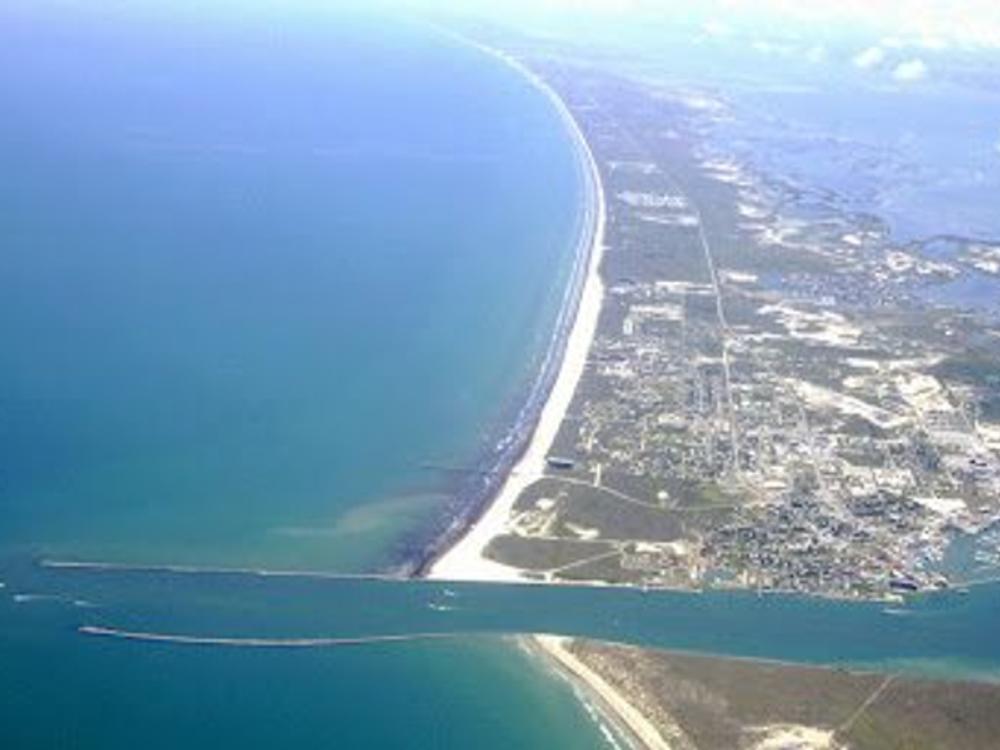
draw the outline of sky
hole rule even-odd
[[[568,17],[583,15],[607,19],[650,18],[700,18],[708,29],[721,33],[734,27],[785,24],[786,30],[803,32],[848,30],[886,38],[890,44],[904,44],[937,49],[953,46],[1000,48],[1000,2],[996,0],[702,0],[685,2],[676,0],[411,0],[412,4],[451,10],[474,9],[491,15],[516,19],[564,14]]]
[[[835,27],[862,29],[904,39],[921,39],[932,45],[985,45],[1000,47],[1000,2],[996,0],[194,0],[100,0],[99,6],[189,6],[217,5],[235,10],[267,8],[278,11],[311,6],[316,10],[353,4],[361,7],[379,5],[481,13],[513,19],[558,15],[627,19],[631,17],[699,18],[711,28],[722,30],[730,26],[780,22],[812,29]],[[86,7],[95,5],[93,0],[42,0],[47,3]]]
[[[802,68],[807,75],[828,63],[862,75],[872,85],[913,86],[945,80],[946,56],[1000,52],[1000,0],[97,0],[13,0],[13,4],[74,5],[89,9],[154,7],[172,16],[187,11],[196,15],[220,11],[225,17],[262,13],[322,19],[331,12],[351,5],[363,10],[381,6],[406,11],[427,11],[479,16],[528,31],[590,43],[629,48],[636,44],[665,44],[669,34],[730,54],[743,50]],[[989,71],[998,64],[996,55],[990,55]]]

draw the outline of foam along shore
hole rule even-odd
[[[586,210],[585,227],[576,263],[586,264],[584,281],[577,286],[579,299],[566,299],[563,310],[576,313],[565,341],[559,371],[530,439],[521,457],[514,465],[491,504],[458,542],[434,562],[427,574],[431,579],[465,581],[516,581],[524,579],[519,569],[486,559],[484,550],[493,538],[505,531],[513,506],[523,490],[544,476],[547,455],[568,409],[584,369],[604,298],[604,287],[599,272],[604,245],[605,223],[605,195],[596,161],[579,125],[562,99],[544,80],[511,56],[489,47],[465,39],[465,41],[498,58],[521,74],[549,99],[557,110],[578,150],[591,190]]]
[[[559,672],[593,699],[594,708],[621,731],[635,740],[637,745],[647,750],[670,750],[671,746],[654,724],[619,691],[611,685],[569,650],[566,645],[570,639],[549,635],[528,636],[530,646],[537,648]]]

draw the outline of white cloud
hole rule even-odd
[[[885,53],[879,46],[873,46],[856,55],[853,59],[853,64],[857,67],[863,69],[870,69],[878,66],[885,60]]]
[[[917,44],[927,50],[938,52],[948,49],[949,43],[945,40],[941,38],[933,36],[923,36]]]
[[[795,48],[790,45],[770,42],[765,40],[756,40],[750,45],[754,50],[763,55],[787,57],[795,52]]]
[[[1000,49],[1000,3],[996,0],[813,0],[699,0],[695,2],[679,2],[675,0],[502,0],[395,0],[407,4],[442,6],[475,6],[499,15],[544,13],[550,11],[612,15],[641,14],[643,18],[705,19],[701,29],[705,37],[730,36],[747,24],[753,29],[780,28],[785,38],[798,27],[810,34],[820,30],[824,32],[845,30],[872,38],[890,37],[883,49],[920,48],[935,51],[956,46],[966,49],[989,48]],[[248,0],[231,0],[234,4]]]
[[[504,10],[509,9],[518,11],[531,10],[556,11],[564,11],[586,13],[619,15],[642,9],[647,4],[639,0],[515,0],[504,5]],[[444,2],[440,5],[448,6],[455,3]],[[488,2],[483,5],[494,5]]]
[[[928,73],[928,67],[921,59],[915,58],[903,62],[897,65],[893,71],[892,76],[895,80],[903,82],[908,82],[920,80],[926,77]]]
[[[971,48],[984,47],[1000,48],[1000,4],[995,0],[838,0],[834,2],[827,0],[699,0],[698,5],[721,6],[729,10],[727,20],[732,23],[737,16],[768,14],[780,21],[805,24],[812,29],[840,27],[894,37],[901,44],[924,47],[935,50],[954,45]],[[646,5],[666,5],[668,0],[633,0]]]
[[[941,37],[932,35],[927,33],[923,33],[909,37],[888,36],[881,38],[878,43],[881,47],[888,49],[901,51],[908,47],[921,49],[933,52],[941,52],[947,50],[951,45],[949,41]]]
[[[725,37],[730,35],[732,31],[728,25],[715,19],[710,19],[703,24],[702,31],[706,36],[713,37]]]
[[[821,45],[810,47],[804,54],[805,59],[809,62],[815,64],[821,63],[826,60],[827,54],[825,47]]]

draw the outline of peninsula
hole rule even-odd
[[[518,66],[557,106],[595,184],[587,275],[557,377],[526,448],[486,511],[463,538],[431,566],[430,577],[443,579],[589,583],[689,589],[716,587],[795,592],[834,597],[892,599],[911,592],[966,584],[976,577],[948,567],[955,539],[973,546],[980,578],[999,562],[995,538],[1000,509],[1000,390],[991,373],[1000,362],[1000,329],[996,321],[954,306],[926,304],[921,290],[962,273],[957,264],[936,260],[917,243],[902,248],[878,216],[845,211],[834,196],[819,197],[727,153],[706,134],[731,115],[724,103],[576,59],[563,50],[522,43]],[[979,243],[965,254],[981,266],[988,249]]]
[[[834,195],[818,195],[737,157],[708,136],[731,114],[725,102],[589,61],[553,44],[520,41],[515,57],[500,55],[550,98],[565,123],[593,185],[585,278],[563,310],[576,311],[568,336],[552,347],[561,364],[532,432],[487,507],[460,540],[433,562],[427,576],[442,580],[495,581],[684,589],[727,588],[894,601],[916,592],[962,586],[996,575],[1000,561],[1000,384],[989,373],[1000,369],[1000,325],[978,311],[924,301],[924,290],[959,278],[966,266],[992,269],[995,246],[955,237],[957,261],[945,263],[928,251],[937,239],[900,245],[877,214],[846,211]],[[998,730],[992,716],[997,686],[662,652],[553,636],[530,636],[522,641],[570,681],[634,745],[647,748],[796,748],[989,747]],[[975,564],[955,567],[953,548],[964,547]]]
[[[546,81],[510,56],[487,47],[481,47],[518,71],[552,103],[566,127],[567,133],[579,156],[580,170],[589,192],[573,280],[567,291],[552,343],[532,399],[540,397],[545,399],[534,424],[530,424],[519,448],[521,452],[485,511],[455,545],[433,563],[428,577],[449,580],[512,580],[510,568],[482,554],[493,539],[504,532],[515,504],[525,491],[545,476],[550,449],[562,425],[586,365],[604,299],[604,286],[600,271],[605,239],[606,205],[600,171],[590,146],[575,117],[559,95]]]

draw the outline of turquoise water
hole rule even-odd
[[[74,633],[74,618],[90,609],[16,598],[31,581],[17,572],[41,555],[139,562],[350,570],[392,567],[423,545],[445,518],[456,489],[451,476],[428,473],[420,464],[469,465],[495,444],[521,401],[545,351],[575,252],[583,190],[576,156],[551,104],[498,61],[404,21],[343,13],[250,15],[246,7],[180,13],[140,4],[17,1],[0,6],[0,339],[0,582],[0,722],[4,747],[600,747],[606,742],[571,690],[501,639],[324,654],[185,652],[87,641]],[[182,612],[186,598],[156,600]]]
[[[1000,612],[1000,584],[916,599],[898,606],[740,593],[687,594],[589,588],[344,580],[250,575],[54,570],[32,564],[8,566],[9,596],[0,598],[0,721],[16,747],[176,747],[242,746],[429,747],[597,747],[602,740],[564,686],[539,676],[537,665],[496,637],[502,633],[540,631],[723,654],[880,669],[934,676],[1000,680],[1000,644],[994,627]],[[441,639],[324,648],[232,647],[143,642],[77,634],[82,625],[164,635],[245,639],[333,638],[412,633],[455,634]]]
[[[959,676],[973,674],[1000,681],[1000,643],[994,628],[1000,613],[1000,583],[975,586],[968,591],[916,596],[903,603],[853,602],[798,596],[721,591],[697,593],[566,586],[474,584],[421,581],[268,576],[234,573],[178,573],[147,571],[76,570],[29,567],[11,570],[13,589],[49,597],[10,603],[9,616],[19,611],[64,628],[94,626],[132,632],[212,638],[259,639],[314,639],[437,633],[462,634],[541,632],[584,636],[670,648],[809,663],[866,665],[921,664]],[[343,652],[407,647],[383,645],[347,648]]]
[[[575,155],[549,102],[497,61],[411,24],[354,17],[154,20],[140,14],[47,13],[44,5],[18,2],[2,11],[3,38],[0,203],[0,409],[0,449],[5,458],[0,500],[0,549],[132,561],[350,569],[378,568],[399,553],[400,540],[439,518],[453,486],[421,464],[467,465],[496,440],[538,367],[569,271],[582,196]]]
[[[354,571],[392,567],[425,542],[449,509],[457,485],[420,464],[468,465],[485,455],[503,433],[541,361],[570,270],[584,194],[573,149],[550,105],[515,73],[489,57],[405,21],[344,15],[177,15],[24,1],[0,8],[0,158],[0,468],[0,718],[5,748],[328,747],[602,747],[608,742],[568,687],[550,677],[500,634],[538,630],[746,656],[911,669],[994,679],[1000,670],[997,586],[918,601],[891,615],[880,605],[718,593],[703,596],[592,589],[398,583],[239,575],[77,571],[44,567],[37,558]],[[124,641],[79,634],[85,625],[200,637],[297,638],[424,632],[456,634],[448,639],[329,649],[240,649]]]
[[[589,719],[564,684],[544,677],[525,654],[492,638],[355,650],[245,651],[160,647],[52,634],[62,624],[59,614],[42,604],[27,605],[10,618],[0,614],[5,633],[0,648],[5,669],[0,673],[0,712],[6,748],[338,747],[489,747],[601,747]]]

